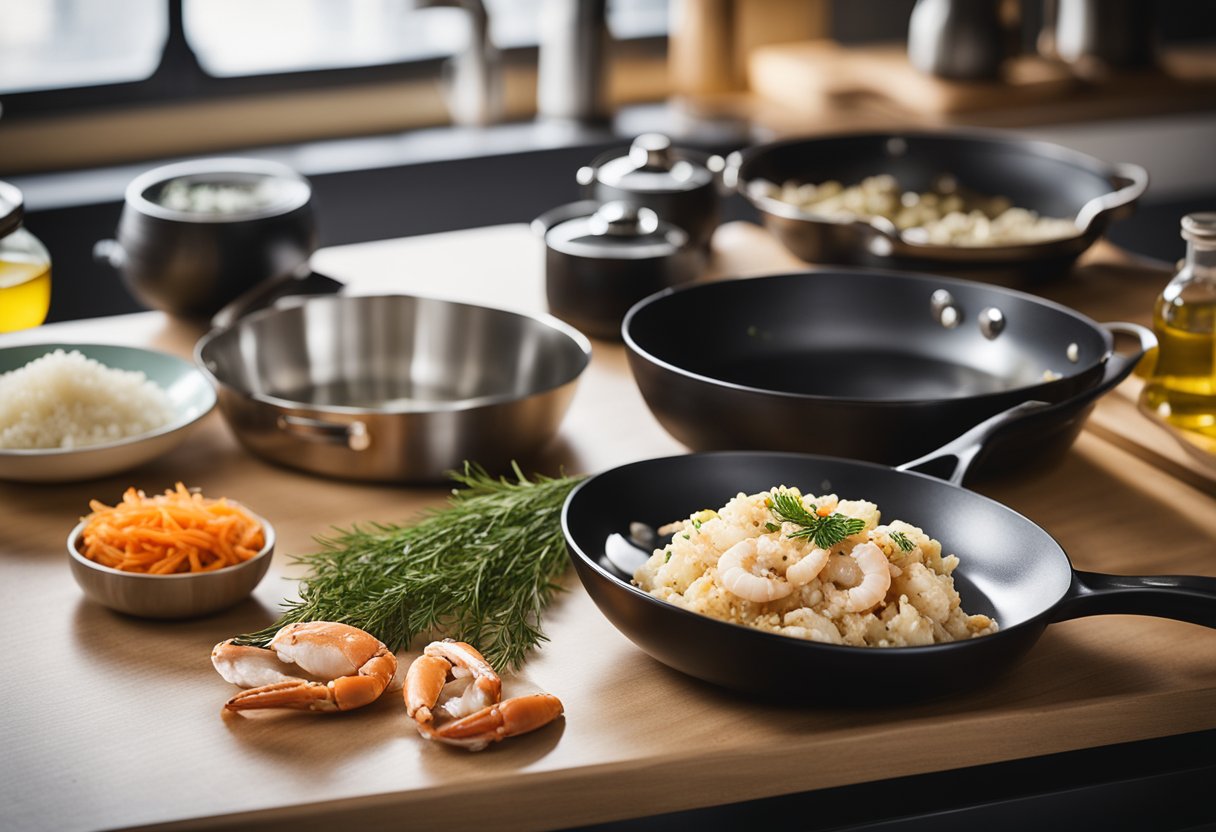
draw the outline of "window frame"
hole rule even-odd
[[[382,64],[217,77],[206,72],[190,45],[185,32],[183,0],[166,0],[168,14],[166,38],[157,66],[150,76],[141,80],[36,90],[0,94],[0,118],[9,119],[55,115],[75,115],[116,109],[256,96],[279,93],[431,80],[439,77],[447,57],[413,59]],[[499,53],[504,67],[536,66],[539,50],[534,45],[502,49]],[[628,43],[644,50],[665,48],[667,36],[629,38]]]

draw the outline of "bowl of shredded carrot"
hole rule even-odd
[[[142,491],[130,487],[114,507],[97,500],[90,501],[90,511],[68,536],[67,546],[73,575],[88,599],[121,612],[149,618],[185,618],[203,615],[231,607],[249,595],[268,570],[275,542],[274,530],[268,522],[235,501],[209,498],[179,482],[174,489],[149,497]]]

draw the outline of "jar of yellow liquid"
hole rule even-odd
[[[1178,272],[1158,298],[1154,312],[1154,330],[1159,342],[1156,362],[1142,394],[1141,405],[1177,427],[1216,439],[1216,212],[1189,214],[1182,221],[1182,237],[1188,241],[1187,254]]]
[[[0,182],[0,333],[38,326],[45,320],[50,304],[51,282],[51,261],[48,251],[34,235],[22,227],[24,214],[22,193],[9,183]]]

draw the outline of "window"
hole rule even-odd
[[[145,79],[156,69],[168,31],[165,0],[108,0],[104,2],[56,2],[52,0],[0,0],[0,93],[130,82]]]
[[[131,100],[162,100],[241,88],[223,81],[292,74],[291,87],[308,87],[307,74],[396,66],[450,55],[462,48],[468,37],[466,16],[457,8],[414,8],[410,0],[0,0],[0,94],[16,113],[33,93],[99,86],[116,88],[88,96],[41,97],[42,109],[63,110]],[[507,50],[536,46],[542,0],[486,0],[495,45]],[[609,0],[609,25],[616,38],[631,39],[662,35],[666,32],[668,0]],[[162,53],[170,39],[170,20],[180,15],[185,40],[205,77],[219,84],[181,83],[160,76],[176,71],[172,61],[162,65]]]

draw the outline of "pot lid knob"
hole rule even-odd
[[[638,136],[633,142],[629,151],[629,158],[638,169],[667,171],[671,169],[673,165],[671,140],[666,136],[658,133],[647,133]]]
[[[589,231],[596,236],[637,237],[653,234],[659,227],[658,215],[651,209],[634,206],[618,200],[601,205],[590,218],[588,223]]]
[[[659,133],[646,133],[636,137],[625,154],[599,158],[590,165],[581,169],[576,176],[577,181],[585,187],[596,184],[629,194],[671,194],[710,189],[714,188],[714,174],[699,155],[675,148],[667,136]],[[599,198],[610,199],[620,195],[608,195],[601,192]]]

